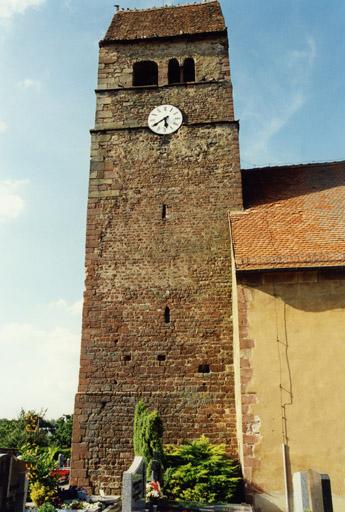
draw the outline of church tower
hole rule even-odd
[[[79,390],[76,397],[72,455],[72,483],[93,492],[103,489],[109,494],[119,493],[122,473],[130,465],[132,457],[132,428],[134,408],[139,399],[160,412],[165,426],[165,440],[173,444],[206,434],[212,442],[226,443],[230,452],[237,452],[232,341],[231,297],[231,256],[227,212],[242,207],[238,133],[238,124],[234,118],[228,51],[227,31],[219,2],[213,0],[200,3],[142,10],[118,10],[100,47],[96,121],[92,139],[86,249],[86,286],[84,302]]]

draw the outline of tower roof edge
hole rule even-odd
[[[145,9],[118,10],[115,14],[108,30],[102,42],[131,41],[156,38],[164,38],[185,35],[190,35],[208,33],[224,32],[226,29],[225,21],[222,12],[221,6],[218,0],[207,0],[206,2],[192,3]]]

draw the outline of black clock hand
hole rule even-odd
[[[164,121],[166,126],[167,122],[167,119],[170,117],[168,116],[167,116],[163,118],[154,124],[153,125],[153,126],[157,126],[159,124]]]

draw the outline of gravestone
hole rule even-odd
[[[294,505],[294,512],[303,512],[308,509],[310,509],[309,493],[308,482],[308,472],[297,472],[299,473],[294,473],[293,478],[293,483]]]
[[[322,474],[321,476],[322,490],[323,498],[324,512],[333,512],[333,505],[332,498],[331,483],[329,475],[325,474]]]
[[[135,457],[133,462],[128,471],[124,472],[123,476],[122,495],[122,512],[131,512],[135,510],[144,510],[145,498],[146,472],[145,463],[143,457]]]
[[[66,458],[65,458],[64,454],[59,453],[58,458],[58,467],[61,468],[65,467]]]
[[[152,466],[151,464],[152,471],[151,476],[151,480],[155,482],[160,482],[158,483],[162,484],[162,467],[160,459],[161,457],[159,452],[154,452],[153,455]]]
[[[315,471],[309,469],[308,473],[309,493],[311,508],[312,512],[324,512],[323,501],[322,484],[321,475]]]
[[[26,497],[28,484],[26,476],[26,464],[17,458],[15,450],[6,450],[0,449],[0,512],[22,512],[25,507]]]
[[[305,472],[295,473],[293,476],[294,504],[294,512],[305,512],[305,510],[311,510],[311,512],[333,512],[331,485],[329,476],[325,474],[321,474],[312,470]]]

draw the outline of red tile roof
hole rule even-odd
[[[243,187],[245,206],[244,212],[234,212],[230,214],[230,223],[237,270],[242,271],[265,269],[326,267],[345,266],[345,162],[336,162],[332,163],[316,164],[243,170]]]
[[[213,0],[205,3],[189,4],[180,5],[172,7],[157,8],[142,10],[120,10],[115,14],[103,42],[112,41],[132,40],[161,37],[170,37],[175,36],[224,31],[226,27],[220,4],[217,0]]]

